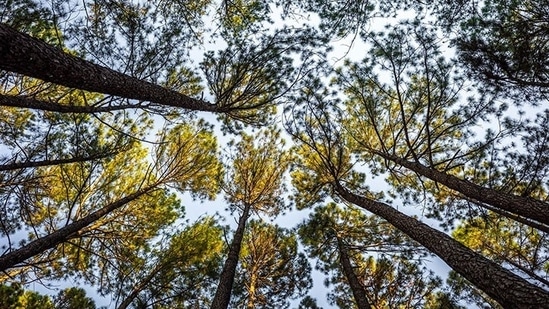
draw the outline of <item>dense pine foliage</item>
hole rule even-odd
[[[337,308],[549,308],[549,7],[546,2],[507,0],[288,1],[244,0],[92,0],[6,0],[0,4],[0,308],[96,308],[96,303],[112,308]],[[440,271],[442,263],[452,269],[449,273]]]

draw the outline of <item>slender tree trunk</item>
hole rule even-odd
[[[156,189],[156,186],[149,186],[125,197],[96,211],[79,220],[73,222],[46,236],[35,240],[20,248],[10,252],[0,257],[0,271],[6,270],[30,258],[56,246],[70,239],[73,235],[96,221],[106,215],[132,201]]]
[[[532,219],[544,224],[549,225],[549,204],[532,198],[503,193],[498,191],[480,186],[470,182],[437,170],[433,168],[429,168],[419,163],[408,161],[401,158],[378,151],[374,151],[374,153],[384,158],[413,171],[432,180],[440,183],[468,197],[504,210],[517,215]]]
[[[476,253],[444,233],[432,228],[421,222],[400,212],[386,204],[353,194],[336,182],[334,186],[337,193],[344,199],[381,217],[440,257],[453,269],[491,297],[505,308],[513,308],[517,309],[528,308],[549,308],[549,292],[528,282],[497,264]]]
[[[366,295],[364,288],[360,282],[353,269],[347,249],[340,238],[338,236],[337,242],[339,258],[343,271],[351,289],[358,309],[370,309],[371,307]]]
[[[213,112],[220,111],[215,104],[211,104],[162,87],[118,72],[82,59],[64,52],[62,50],[14,29],[0,22],[0,69],[10,71],[68,87],[89,91],[113,95],[135,100],[152,102],[160,105],[176,107],[200,111],[209,111]]]
[[[221,273],[219,283],[213,300],[210,309],[224,309],[228,308],[231,296],[236,270],[239,260],[239,256],[242,242],[244,235],[247,220],[249,216],[251,205],[246,204],[242,213],[239,219],[237,230],[235,231],[233,239],[230,246],[229,252]]]

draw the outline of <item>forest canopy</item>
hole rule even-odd
[[[549,308],[549,8],[544,2],[508,0],[452,1],[212,0],[92,0],[75,1],[9,0],[0,2],[0,308],[301,308]]]

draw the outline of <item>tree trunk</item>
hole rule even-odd
[[[167,89],[149,82],[132,77],[63,52],[62,50],[14,29],[0,22],[0,69],[10,71],[68,87],[89,91],[102,93],[136,100],[152,102],[161,105],[182,108],[199,111],[222,111],[215,105],[201,100],[195,99],[175,91]]]
[[[106,206],[90,214],[83,218],[73,222],[48,235],[35,240],[20,248],[10,252],[5,255],[0,257],[0,271],[6,270],[30,258],[56,246],[70,239],[73,235],[94,222],[113,211],[138,198],[141,196],[151,192],[157,188],[154,185],[140,190]]]
[[[503,193],[492,189],[486,188],[437,170],[433,168],[429,168],[419,163],[404,160],[398,157],[394,156],[378,151],[372,151],[383,158],[384,158],[413,171],[432,180],[442,184],[470,198],[493,206],[517,215],[532,219],[544,224],[549,225],[549,204],[532,198]]]
[[[484,208],[500,215],[504,217],[518,222],[538,230],[549,234],[549,226],[545,225],[534,220],[517,215],[501,209],[490,205],[485,203],[482,203],[473,199],[465,198],[469,201]]]
[[[381,217],[440,257],[453,269],[491,297],[505,308],[513,308],[517,309],[528,308],[549,308],[549,293],[541,288],[530,283],[495,263],[476,253],[444,233],[432,228],[421,222],[400,212],[386,204],[353,194],[336,182],[334,186],[337,193],[344,199]]]
[[[28,96],[16,96],[0,94],[0,106],[14,107],[39,110],[50,111],[60,113],[95,113],[110,112],[127,109],[146,108],[147,104],[134,104],[101,106],[79,105],[73,105],[63,104],[38,100]]]
[[[237,230],[235,231],[233,239],[230,246],[229,252],[221,273],[219,283],[213,300],[210,309],[224,309],[228,308],[231,296],[236,270],[239,260],[239,256],[242,242],[244,235],[247,220],[249,216],[251,205],[246,204],[242,213],[239,219]]]
[[[351,264],[347,249],[339,237],[338,236],[337,242],[339,257],[340,262],[344,273],[347,280],[352,291],[354,299],[358,308],[359,309],[370,309],[371,307],[366,295],[364,288],[357,277],[355,273]]]
[[[8,171],[21,169],[42,167],[45,166],[49,166],[66,164],[78,162],[83,162],[101,159],[107,158],[115,155],[121,152],[120,150],[113,150],[108,152],[93,154],[88,156],[67,158],[65,159],[49,159],[33,161],[17,162],[9,163],[0,165],[0,171]]]

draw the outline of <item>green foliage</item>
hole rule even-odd
[[[301,90],[295,99],[300,106],[289,111],[288,119],[285,125],[288,133],[292,135],[297,144],[293,151],[298,155],[292,166],[292,183],[295,189],[292,198],[299,210],[320,203],[330,195],[331,186],[337,182],[342,182],[366,195],[373,195],[364,184],[365,175],[353,169],[355,162],[349,147],[349,136],[345,134],[339,122],[343,116],[336,105],[338,101],[318,79],[312,78],[309,86]]]
[[[308,254],[318,258],[324,266],[318,268],[327,271],[331,268],[338,265],[337,256],[337,239],[344,240],[349,247],[362,252],[377,252],[386,254],[397,253],[401,254],[419,252],[416,244],[386,222],[375,216],[368,216],[361,210],[349,207],[341,207],[334,203],[330,203],[315,208],[306,221],[299,225],[299,234]],[[319,226],[324,227],[319,230]]]
[[[20,285],[16,283],[9,285],[4,284],[0,285],[0,308],[7,309],[95,309],[96,307],[94,302],[91,298],[87,297],[85,291],[81,288],[72,287],[62,290],[52,299],[46,295],[42,295],[37,292],[26,290]]]
[[[420,308],[424,307],[428,299],[432,298],[436,292],[437,294],[442,284],[441,279],[435,276],[433,272],[421,267],[416,261],[403,259],[392,259],[382,256],[376,259],[370,256],[366,259],[357,258],[355,261],[355,270],[361,282],[365,288],[367,297],[376,308]],[[345,279],[340,276],[333,276],[329,282],[334,285],[333,292],[329,292],[329,300],[341,308],[353,308],[354,303],[350,296],[353,295],[345,283]]]
[[[289,301],[303,296],[312,286],[310,274],[311,269],[305,255],[298,252],[296,236],[290,231],[262,221],[251,221],[248,226],[240,256],[240,266],[237,270],[238,276],[235,283],[235,289],[233,297],[234,307],[243,308],[289,308]]]
[[[546,42],[549,31],[549,24],[547,6],[534,1],[498,0],[484,1],[480,8],[468,14],[460,24],[459,35],[455,38],[454,43],[457,48],[460,58],[475,78],[484,84],[486,88],[507,95],[511,94],[519,105],[527,101],[545,100],[549,79],[549,64],[547,60],[549,52]]]
[[[441,281],[434,274],[421,267],[421,263],[415,260],[421,252],[415,243],[411,241],[387,223],[374,216],[369,217],[359,210],[351,208],[342,208],[333,203],[315,209],[306,222],[300,225],[299,234],[308,254],[319,259],[316,267],[330,277],[326,278],[326,285],[332,286],[328,297],[331,303],[342,308],[354,308],[355,304],[347,279],[341,267],[339,258],[343,254],[348,255],[352,262],[354,271],[361,283],[371,304],[379,308],[417,308],[423,306],[427,298],[440,289]]]
[[[188,191],[196,198],[205,198],[214,199],[219,190],[219,181],[222,176],[222,165],[219,159],[218,147],[216,138],[213,134],[213,128],[202,120],[195,123],[183,124],[177,125],[169,130],[165,130],[160,133],[159,143],[155,150],[155,166],[158,171],[156,176],[160,179],[164,179],[171,183],[172,186],[183,192]]]
[[[295,243],[298,234],[309,256],[318,259],[317,268],[327,274],[331,302],[345,309],[355,306],[339,257],[345,252],[370,301],[378,308],[458,308],[458,297],[480,306],[499,306],[464,279],[452,273],[448,282],[452,290],[441,290],[441,281],[419,263],[424,251],[384,221],[352,208],[340,208],[334,189],[340,185],[361,196],[377,201],[385,195],[369,189],[381,176],[387,180],[391,197],[426,206],[424,215],[443,222],[457,240],[529,280],[548,285],[547,234],[523,224],[527,219],[484,210],[488,207],[396,163],[395,157],[502,192],[547,202],[549,114],[535,105],[546,103],[549,86],[548,11],[545,2],[509,0],[415,1],[246,0],[150,1],[108,0],[60,1],[8,0],[0,2],[0,21],[83,59],[180,93],[215,111],[222,132],[237,134],[234,141],[220,147],[213,128],[192,111],[72,89],[9,72],[0,71],[0,95],[43,101],[42,109],[6,106],[0,107],[0,232],[3,256],[35,240],[51,234],[147,187],[151,191],[107,213],[54,247],[20,263],[0,276],[1,281],[71,278],[93,284],[103,294],[115,295],[120,307],[184,308],[209,306],[219,276],[224,249],[224,229],[211,217],[180,227],[184,212],[181,192],[196,200],[214,199],[222,190],[231,211],[249,209],[256,215],[275,216],[289,209],[286,173],[291,166],[292,200],[298,209],[312,208],[311,216],[294,231],[252,220],[244,240],[233,304],[238,307],[289,307],[288,299],[303,298],[298,308],[318,308],[315,300],[304,295],[310,286],[309,265]],[[96,308],[81,288],[63,290],[54,300],[14,285],[0,285],[0,308]],[[278,129],[260,128],[277,122],[282,102],[288,132],[297,145],[285,145]],[[349,42],[347,57],[363,56],[364,60],[331,61],[326,52]],[[109,112],[73,113],[75,107],[114,109]],[[410,21],[378,19],[398,15],[404,9]],[[219,148],[228,152],[226,165],[221,164]],[[160,128],[156,141],[150,143],[152,128]],[[528,110],[506,109],[511,101]],[[392,23],[380,32],[377,26],[384,21]],[[56,106],[68,109],[61,113],[48,110]],[[109,79],[113,86],[124,88],[125,84]],[[245,130],[250,126],[260,130],[256,135]]]
[[[280,138],[280,131],[272,129],[266,129],[254,136],[241,133],[241,140],[237,142],[233,141],[231,143],[235,153],[230,154],[231,160],[231,168],[228,172],[223,189],[225,196],[231,207],[243,209],[247,206],[251,207],[254,212],[263,213],[271,216],[275,216],[287,208],[283,199],[285,189],[284,176],[293,158],[290,152],[284,149],[285,142]]]
[[[223,113],[218,115],[218,120],[222,121],[222,129],[226,132],[237,133],[243,129],[245,125],[264,126],[271,123],[276,113],[276,107],[282,103],[287,95],[293,88],[296,82],[304,78],[306,73],[314,67],[328,49],[325,45],[327,42],[321,38],[315,29],[307,27],[296,29],[289,27],[274,30],[272,34],[266,31],[255,32],[248,36],[227,39],[229,46],[225,49],[216,53],[212,51],[206,53],[205,57],[200,66],[204,74],[211,93],[214,95],[216,104]],[[310,51],[315,48],[315,52]]]
[[[268,14],[270,10],[268,1],[263,0],[225,0],[221,2],[219,13],[222,25],[226,30],[228,35],[236,37],[244,35],[243,32],[256,31],[262,30],[259,24],[263,22],[270,22]]]
[[[297,309],[322,309],[324,308],[320,307],[316,304],[316,299],[311,297],[312,296],[306,296],[300,301],[299,306]]]
[[[378,151],[391,154],[412,161],[418,161],[433,167],[448,165],[447,157],[455,157],[457,152],[461,151],[462,140],[469,136],[467,126],[474,123],[479,112],[487,108],[478,102],[472,101],[467,102],[467,106],[457,106],[459,96],[467,93],[463,88],[463,82],[460,77],[453,74],[451,65],[442,56],[439,43],[435,32],[414,23],[399,25],[386,33],[372,34],[368,39],[373,45],[368,56],[359,63],[348,63],[337,71],[338,76],[334,83],[347,94],[346,112],[351,116],[343,122],[364,161],[369,162],[373,152]]]
[[[60,291],[58,295],[54,297],[55,309],[95,309],[96,307],[94,301],[90,298],[86,296],[86,292],[81,288],[72,287]]]
[[[121,301],[125,306],[132,304],[136,307],[155,304],[159,308],[167,307],[172,308],[205,307],[209,305],[220,271],[224,248],[223,235],[223,230],[214,217],[207,217],[184,227],[180,232],[167,235],[166,243],[160,242],[149,251],[145,251],[138,264],[128,265],[127,272],[121,277],[125,278],[121,284],[121,290],[117,292],[121,297]]]
[[[548,284],[549,257],[549,253],[546,249],[548,245],[548,235],[545,233],[498,215],[490,211],[486,216],[473,218],[463,221],[453,232],[453,237],[466,245],[499,263],[506,264],[511,268],[523,273],[531,279],[539,282],[542,284]]]

